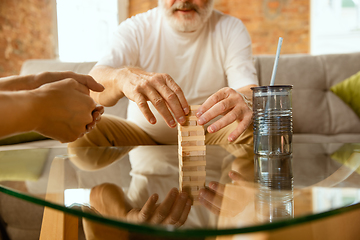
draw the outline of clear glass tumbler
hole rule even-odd
[[[261,155],[277,155],[292,154],[292,136],[293,132],[292,117],[292,85],[277,85],[275,86],[263,86],[251,88],[253,91],[253,114],[254,136],[254,153]]]

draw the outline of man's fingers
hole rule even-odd
[[[153,105],[164,119],[168,126],[173,128],[174,127],[176,126],[176,123],[172,115],[167,106],[167,102],[166,101],[156,89],[152,89],[148,91],[147,92],[147,98],[151,101]]]
[[[215,191],[210,190],[212,189],[207,189],[205,188],[200,190],[200,195],[199,200],[202,199],[203,199],[212,204],[213,207],[216,208],[220,209],[221,208],[223,196],[219,192]]]
[[[168,86],[176,95],[179,102],[181,106],[183,112],[186,116],[189,112],[189,105],[182,90],[170,76],[167,76],[166,79],[165,79]]]
[[[213,181],[209,183],[209,188],[217,193],[217,194],[222,195],[224,194],[225,186],[226,185],[220,184],[217,182],[213,182]]]
[[[186,205],[188,198],[189,200],[188,195],[186,192],[183,192],[178,195],[178,196],[175,203],[173,204],[170,215],[168,217],[166,220],[165,224],[169,224],[173,225],[177,223],[178,223]]]
[[[191,199],[187,199],[185,206],[182,212],[182,214],[180,218],[176,224],[175,225],[176,227],[180,227],[181,226],[185,223],[187,219],[191,209],[192,201]]]
[[[223,88],[218,91],[210,96],[201,106],[198,110],[197,114],[195,115],[198,117],[202,116],[202,114],[206,112],[216,104],[224,99],[228,96],[228,93],[226,92],[226,88]]]
[[[238,182],[242,181],[246,181],[246,179],[239,173],[235,171],[231,170],[229,173],[229,176],[233,181]]]
[[[234,131],[230,133],[230,135],[228,137],[228,141],[231,142],[235,141],[244,131],[248,128],[252,121],[252,115],[251,115],[243,118],[242,121],[240,121],[238,125]]]
[[[216,193],[209,190],[210,189],[203,188],[205,189],[201,189],[200,192],[199,202],[212,212],[217,215],[219,215],[220,214],[221,204],[215,204],[214,200],[216,195]]]
[[[149,198],[141,210],[138,215],[138,219],[140,222],[144,222],[149,220],[151,217],[155,209],[156,203],[158,199],[158,195],[157,194],[153,194],[153,195],[149,197]]]
[[[177,189],[175,188],[174,188],[169,191],[169,192],[162,203],[158,207],[153,215],[153,218],[151,219],[151,223],[157,224],[162,223],[169,214],[174,203],[175,202],[178,195],[179,194]]]
[[[138,107],[148,121],[149,123],[154,124],[156,123],[156,119],[154,115],[151,111],[148,105],[146,98],[140,93],[137,93],[135,97],[135,101]]]

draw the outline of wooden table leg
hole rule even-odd
[[[46,240],[50,239],[55,240],[73,240],[78,239],[78,217],[47,207],[45,207],[44,212],[40,236],[40,240]],[[56,157],[53,161],[50,170],[48,183],[46,197],[45,199],[48,201],[58,203],[64,203],[64,197],[65,167],[64,167],[66,159],[60,157]]]

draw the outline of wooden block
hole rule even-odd
[[[194,126],[183,126],[179,124],[178,125],[178,129],[180,132],[189,131],[200,131],[204,132],[204,127],[202,125]]]
[[[189,120],[185,122],[182,126],[197,126],[197,120]]]
[[[180,161],[184,164],[188,163],[191,164],[190,162],[196,162],[200,161],[201,162],[206,161],[206,157],[205,155],[193,156],[183,156],[179,154],[178,157],[179,155],[179,161]]]
[[[202,146],[179,146],[180,151],[204,151],[206,150],[206,146],[204,145],[200,145]]]
[[[183,137],[191,136],[190,135],[188,131],[184,131],[186,132],[180,132],[179,131],[178,136]]]
[[[194,196],[199,196],[200,192],[198,191],[191,191],[191,195]]]
[[[180,171],[180,174],[182,177],[187,176],[206,176],[206,171]]]
[[[197,121],[199,119],[195,116],[191,115],[190,116],[189,115],[185,116],[185,117],[187,121],[192,121],[193,120]]]
[[[181,151],[179,148],[179,154],[182,156],[205,156],[205,151]]]
[[[179,141],[179,146],[201,146],[205,145],[205,141],[201,140],[199,141]]]
[[[191,191],[197,191],[201,188],[204,187],[205,183],[205,181],[182,181],[181,184],[182,188],[186,187],[187,186],[191,188]]]
[[[189,107],[190,111],[194,110],[198,110],[201,106],[202,105],[190,105]]]
[[[182,161],[179,161],[180,167],[191,166],[206,166],[206,161],[184,161],[186,162]]]
[[[200,136],[204,135],[204,131],[203,130],[201,131],[189,131],[189,136]]]
[[[191,181],[191,177],[189,176],[182,177],[180,174],[180,180],[182,181],[186,181],[184,182],[188,181]]]
[[[179,141],[205,141],[205,135],[200,135],[198,136],[179,136]]]
[[[191,186],[205,186],[206,176],[181,176],[181,174],[179,174],[179,183],[182,185],[187,185],[191,184]],[[193,183],[188,183],[191,182]]]
[[[205,171],[205,166],[182,166],[180,170],[183,171]]]
[[[204,176],[191,176],[190,179],[190,181],[200,181],[198,182],[203,181],[205,182],[206,181],[206,177]]]
[[[205,156],[205,151],[185,151],[181,152],[180,150],[179,154],[181,154],[183,156]]]
[[[196,117],[197,110],[192,110],[188,112],[190,113],[186,116],[195,116]]]
[[[182,186],[182,191],[186,191],[189,194],[191,194],[191,192],[195,192],[201,190],[199,189],[204,188],[204,185],[197,185],[193,186],[189,185],[182,185],[181,188]]]

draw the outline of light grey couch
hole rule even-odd
[[[360,70],[360,53],[344,54],[315,56],[305,55],[284,55],[280,57],[275,84],[293,84],[293,108],[294,142],[315,142],[330,143],[355,142],[360,143],[360,118],[353,112],[351,108],[329,90],[331,86],[342,81]],[[42,208],[38,206],[17,200],[0,193],[0,222],[5,230],[12,239],[38,239],[42,216]],[[20,74],[31,74],[43,71],[58,71],[69,70],[80,73],[88,73],[95,63],[64,63],[54,60],[29,60],[24,63]],[[269,85],[274,61],[274,56],[255,56],[255,64],[257,71],[260,85]],[[0,147],[0,150],[19,148],[44,147],[51,147],[65,145],[52,140],[41,141]],[[127,99],[122,99],[115,107],[105,109],[105,113],[126,117]],[[19,217],[21,213],[29,217]],[[324,152],[325,156],[332,152]],[[331,151],[325,149],[322,151]]]

